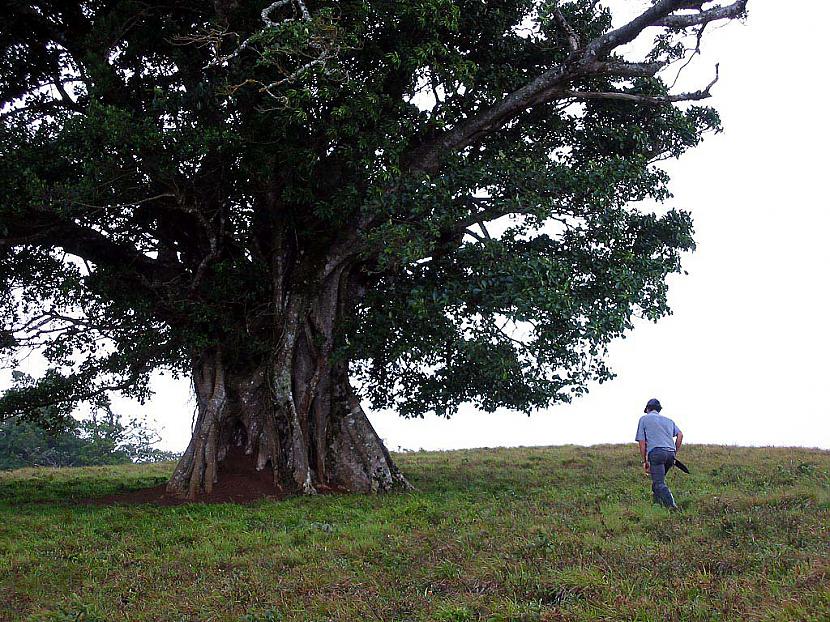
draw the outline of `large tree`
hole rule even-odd
[[[0,413],[56,424],[82,401],[97,401],[110,390],[146,398],[151,370],[191,375],[197,404],[192,440],[169,483],[169,492],[192,496],[211,492],[228,455],[273,472],[275,488],[287,492],[331,489],[381,491],[408,485],[365,415],[360,398],[410,417],[432,412],[448,416],[462,403],[529,411],[583,393],[588,382],[611,376],[602,359],[608,342],[630,328],[634,315],[655,319],[666,314],[666,276],[680,269],[680,255],[693,247],[691,218],[684,211],[640,212],[632,202],[669,197],[659,160],[678,156],[720,125],[715,110],[688,103],[710,97],[709,88],[675,94],[669,84],[688,56],[696,54],[706,25],[744,16],[746,0],[723,6],[688,0],[645,1],[640,15],[615,27],[610,11],[595,0],[279,0],[275,2],[94,0],[74,2],[6,0],[3,4],[0,236],[1,346],[10,362],[26,350],[39,349],[51,363],[37,383],[11,387],[0,399]]]

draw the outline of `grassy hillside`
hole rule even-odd
[[[673,514],[651,505],[649,483],[641,472],[635,446],[528,448],[402,454],[395,458],[419,491],[382,497],[326,496],[254,503],[248,506],[191,504],[177,507],[80,505],[77,499],[159,484],[173,465],[23,470],[0,474],[0,619],[48,621],[285,621],[430,620],[434,621],[631,620],[830,620],[830,453],[799,449],[759,449],[689,446],[681,454],[693,475],[672,471],[668,480],[683,511]]]

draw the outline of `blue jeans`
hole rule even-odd
[[[675,456],[675,452],[671,450],[662,448],[654,448],[648,454],[648,459],[650,466],[650,474],[652,482],[653,501],[669,508],[676,507],[675,501],[669,488],[665,482],[665,476],[668,471],[674,464]]]

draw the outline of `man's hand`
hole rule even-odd
[[[645,440],[639,440],[638,442],[640,455],[643,462],[644,468],[646,473],[648,474],[650,470],[650,467],[648,463],[647,450],[647,445]]]
[[[646,475],[650,475],[650,463],[647,461],[643,463],[644,471]]]

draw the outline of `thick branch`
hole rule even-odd
[[[99,232],[70,221],[53,220],[40,222],[30,217],[25,223],[10,221],[6,223],[7,232],[0,240],[0,250],[23,244],[45,244],[51,247],[59,246],[67,252],[97,264],[116,268],[120,270],[130,269],[150,280],[169,280],[182,276],[182,267],[166,263],[162,263],[145,255],[136,249],[116,242]]]
[[[699,25],[704,25],[714,21],[725,19],[734,19],[742,17],[746,12],[748,0],[740,0],[730,5],[714,7],[710,9],[696,13],[684,15],[671,15],[656,21],[651,25],[676,29],[681,29]]]
[[[701,4],[700,0],[696,1],[684,0],[659,0],[647,10],[626,24],[595,39],[586,47],[586,55],[593,58],[601,58],[616,48],[631,42],[639,36],[645,28],[657,25],[659,21],[667,17],[676,11],[693,7]]]
[[[594,73],[598,75],[605,75],[621,77],[652,77],[665,67],[665,64],[660,62],[641,63],[625,62],[609,62],[596,63]]]
[[[577,79],[598,75],[615,75],[621,77],[649,77],[655,75],[663,65],[656,63],[634,63],[602,61],[616,48],[632,41],[647,28],[653,26],[678,27],[682,24],[695,25],[722,19],[733,19],[745,13],[747,0],[740,0],[726,7],[719,7],[691,15],[671,15],[676,11],[698,7],[702,2],[687,0],[660,0],[647,10],[626,24],[595,39],[580,50],[576,50],[564,63],[548,70],[533,80],[454,128],[430,138],[414,148],[407,159],[409,171],[435,172],[446,155],[468,146],[529,108],[558,99],[574,97],[574,91],[566,87]],[[614,94],[614,98],[657,103],[702,99],[709,96],[710,86],[698,92],[647,99],[642,96],[634,98],[624,93]],[[598,98],[598,93],[589,95]]]
[[[410,156],[409,170],[413,171],[434,172],[445,155],[463,148],[494,129],[502,125],[514,116],[543,100],[544,94],[558,89],[581,73],[575,63],[556,67],[544,73],[535,79],[461,125],[440,135],[416,148]]]

